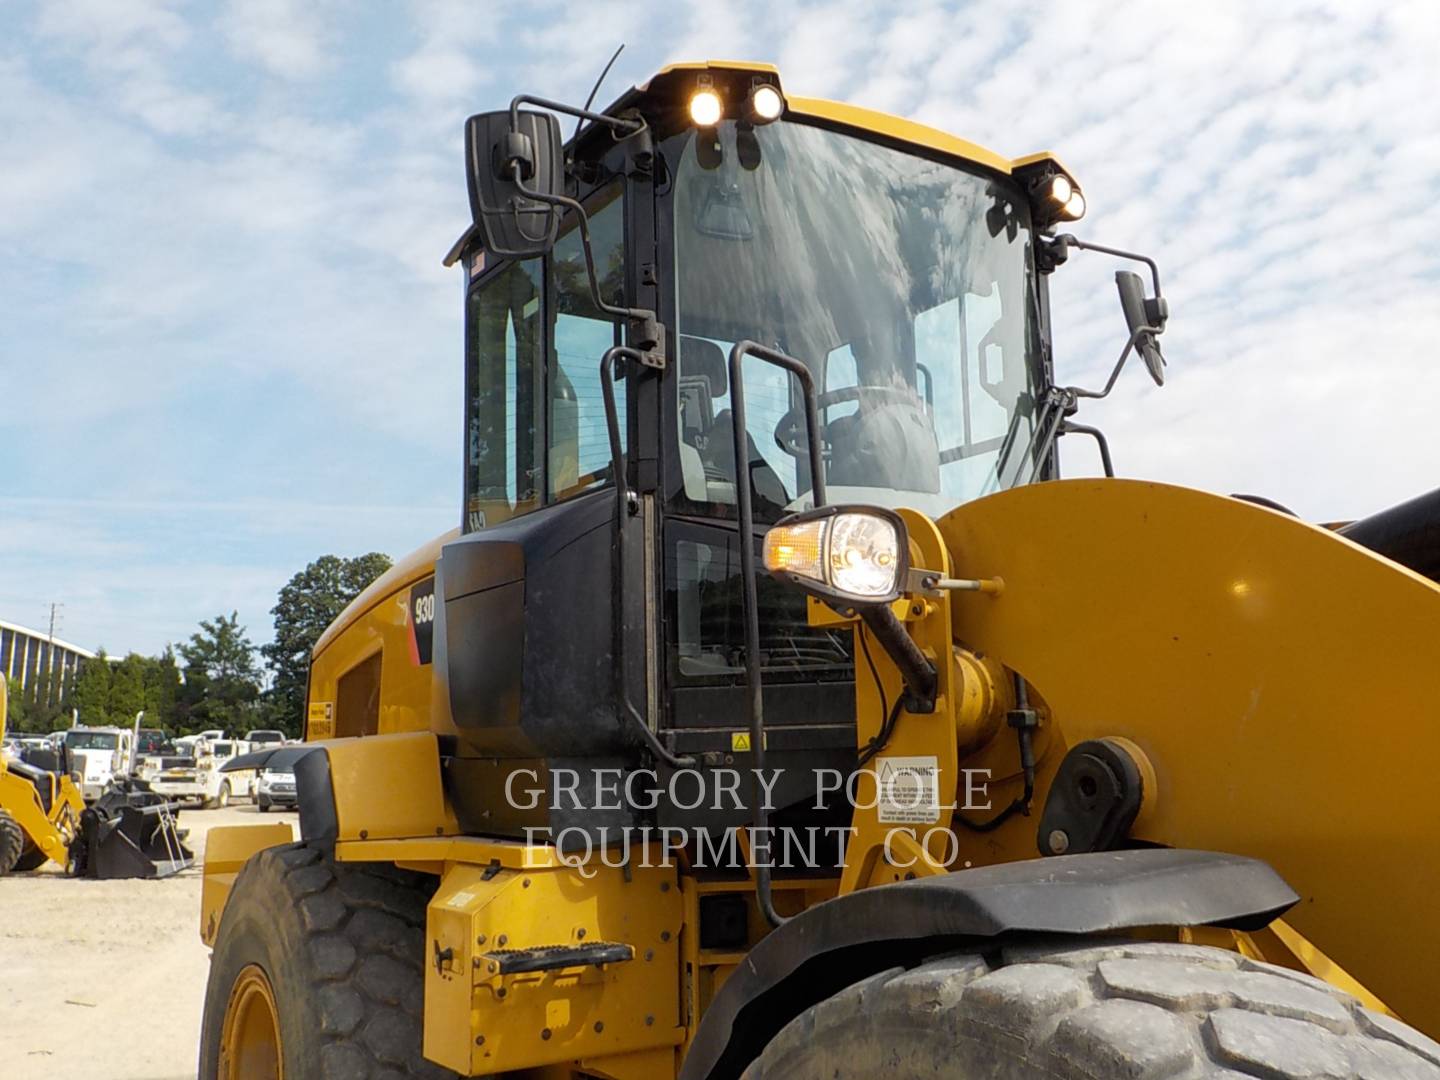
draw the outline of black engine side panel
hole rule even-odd
[[[459,754],[466,757],[534,758],[614,755],[630,749],[614,705],[611,605],[613,496],[596,493],[549,507],[466,536],[445,546],[437,567],[437,589],[443,598],[444,614],[435,662],[445,664],[452,715],[459,731]]]

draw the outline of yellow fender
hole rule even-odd
[[[1440,586],[1325,529],[1246,502],[1161,484],[1126,480],[1070,480],[1015,489],[959,507],[938,522],[959,576],[1004,578],[1001,595],[957,594],[951,609],[956,640],[1017,670],[1043,694],[1065,745],[1109,735],[1133,740],[1154,765],[1156,788],[1135,828],[1141,838],[1170,846],[1228,851],[1266,859],[1303,896],[1288,921],[1413,1024],[1440,1031],[1440,999],[1432,989],[1440,948],[1432,919],[1440,891],[1435,776],[1440,766],[1440,711],[1435,698],[1440,666]]]

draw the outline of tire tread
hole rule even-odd
[[[918,1076],[981,1080],[1118,1080],[1210,1080],[1245,1077],[1285,1080],[1320,1077],[1330,1080],[1440,1080],[1440,1046],[1398,1021],[1369,1012],[1353,997],[1319,980],[1210,947],[1089,938],[1081,942],[1041,942],[1002,950],[985,958],[965,953],[879,973],[804,1011],[781,1030],[746,1071],[742,1080],[842,1080],[883,1074],[896,1080]]]
[[[360,1080],[381,1076],[419,1080],[445,1080],[456,1075],[422,1058],[422,1015],[405,1007],[423,994],[423,930],[426,906],[434,889],[433,879],[384,864],[336,864],[329,852],[303,841],[262,851],[248,864],[237,881],[227,912],[242,889],[271,890],[278,895],[256,897],[267,906],[290,911],[299,932],[307,985],[297,988],[316,1015],[320,1076]],[[208,1076],[210,1049],[203,1049],[201,1076]],[[222,923],[215,956],[224,947],[226,925]],[[213,1028],[207,1001],[206,1032]],[[211,995],[223,1011],[224,996]]]

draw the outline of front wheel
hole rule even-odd
[[[421,1054],[425,907],[435,887],[435,879],[386,864],[337,864],[323,848],[302,842],[264,850],[244,865],[226,905],[212,955],[201,1033],[199,1080],[248,1080],[251,1076],[348,1080],[416,1078],[447,1080],[455,1074],[423,1059]]]
[[[808,1009],[781,1030],[746,1071],[742,1080],[839,1080],[883,1076],[890,1080],[1085,1080],[1126,1076],[1142,1080],[1257,1077],[1406,1078],[1440,1080],[1440,1046],[1402,1023],[1363,1008],[1355,999],[1309,976],[1244,958],[1235,953],[1189,945],[1089,939],[1083,942],[1005,950],[998,956],[957,955],[875,975]]]

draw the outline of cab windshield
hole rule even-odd
[[[114,750],[117,746],[117,735],[109,732],[81,731],[72,731],[67,735],[66,744],[71,750]]]
[[[1003,177],[974,172],[819,128],[786,121],[756,128],[732,121],[681,136],[674,182],[674,235],[677,284],[679,458],[683,499],[703,513],[734,502],[736,481],[727,364],[732,343],[748,338],[800,358],[815,375],[830,501],[913,507],[934,515],[1029,476],[1025,461],[1040,384],[1027,209],[1018,187]],[[744,361],[749,474],[757,517],[764,521],[809,504],[810,480],[800,391],[788,374],[753,357]]]

